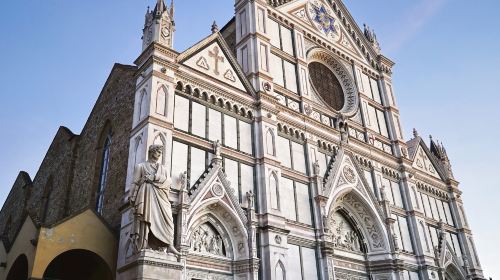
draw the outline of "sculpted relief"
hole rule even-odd
[[[193,252],[210,255],[226,257],[226,254],[222,236],[208,223],[205,223],[198,227],[193,233],[189,242],[190,246],[190,250]]]
[[[335,212],[328,222],[328,227],[331,235],[334,248],[354,252],[362,253],[360,242],[360,237],[353,228],[349,222],[345,219],[341,213]]]

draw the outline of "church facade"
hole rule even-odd
[[[158,0],[154,9],[146,13],[141,54],[132,65],[115,65],[81,134],[77,136],[65,127],[59,130],[34,180],[25,172],[20,173],[0,213],[0,279],[149,279],[278,280],[288,279],[411,280],[484,279],[460,192],[444,145],[432,139],[427,144],[415,131],[409,141],[404,136],[392,82],[393,61],[383,55],[375,34],[369,27],[359,28],[341,0],[236,0],[234,18],[221,28],[214,23],[210,35],[182,52],[173,49],[175,31],[173,3],[168,6],[162,0]],[[171,178],[169,196],[174,224],[174,246],[180,253],[179,259],[160,250],[145,249],[138,253],[132,249],[133,210],[129,201],[134,183],[134,166],[148,160],[148,150],[152,145],[163,148],[159,161]]]

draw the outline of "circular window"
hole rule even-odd
[[[343,108],[344,104],[344,95],[342,87],[339,81],[332,71],[328,67],[321,63],[317,62],[312,62],[308,65],[310,78],[314,87],[317,92],[325,102],[335,110],[339,111]]]

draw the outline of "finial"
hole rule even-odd
[[[211,28],[212,33],[215,33],[219,31],[219,29],[217,25],[216,21],[214,21]]]
[[[174,13],[174,0],[171,0],[170,7],[170,15],[173,21]]]
[[[433,137],[434,136],[430,135],[429,136],[430,141],[433,141]]]
[[[150,13],[150,6],[147,6],[147,13]]]
[[[415,127],[414,129],[413,127],[413,134],[414,138],[416,138],[420,135],[418,135],[418,132]]]

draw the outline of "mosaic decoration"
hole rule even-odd
[[[308,6],[308,11],[310,19],[314,24],[317,29],[326,35],[326,37],[330,38],[336,41],[340,38],[338,30],[340,28],[336,22],[336,20],[333,16],[332,12],[324,5],[319,1],[311,1]]]
[[[314,15],[314,21],[319,24],[319,25],[326,34],[329,34],[329,32],[336,32],[334,25],[335,19],[331,16],[329,15],[324,6],[318,7],[313,5]]]

